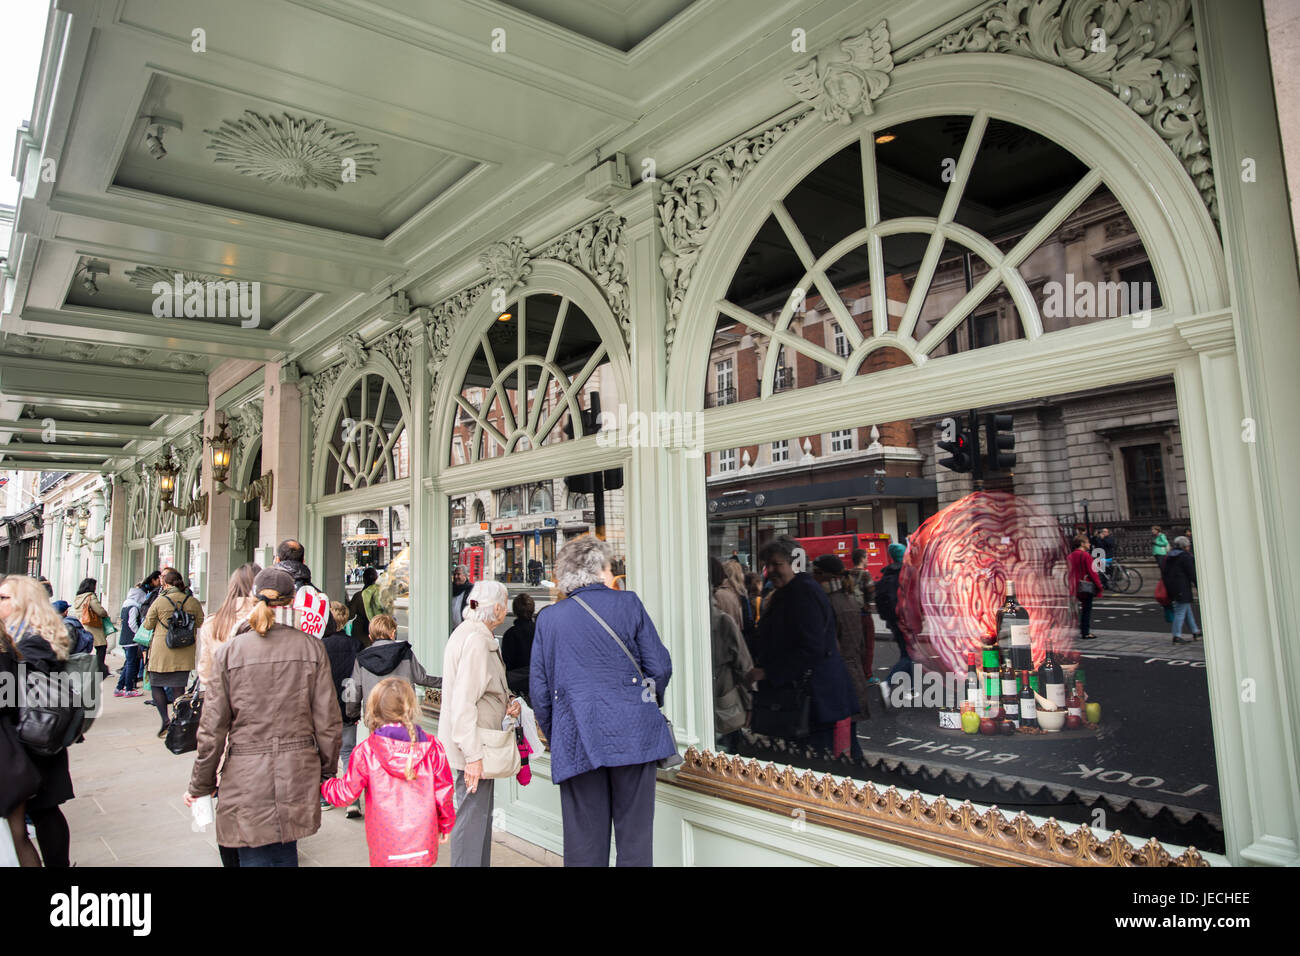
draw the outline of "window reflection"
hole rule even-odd
[[[831,699],[851,688],[851,700],[801,734],[756,732],[754,723],[714,743],[739,753],[812,769],[1083,823],[1102,807],[1111,829],[1221,851],[1224,846],[1203,651],[1198,643],[1171,644],[1171,625],[1150,595],[1162,572],[1153,553],[1153,524],[1173,538],[1186,535],[1189,560],[1198,561],[1189,522],[1177,403],[1172,380],[1161,379],[1038,400],[882,423],[848,421],[838,428],[705,455],[709,556],[736,569],[738,605],[712,581],[715,604],[732,615],[759,672],[781,675],[758,684],[753,711],[771,710],[790,675],[809,620],[830,622],[842,672],[839,683],[813,677],[810,692]],[[765,547],[781,536],[794,539],[801,568],[837,614],[825,618],[807,589],[789,591]],[[963,434],[980,448],[967,467],[946,443]],[[1000,461],[989,461],[990,429],[1014,439]],[[758,451],[742,475],[725,466],[732,452]],[[1212,579],[1212,555],[1201,569],[1202,584]],[[1079,586],[1096,574],[1099,595]]]

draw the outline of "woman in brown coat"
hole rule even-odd
[[[169,567],[162,574],[163,589],[150,607],[142,627],[156,632],[149,645],[148,674],[153,701],[159,712],[162,724],[157,736],[165,738],[168,727],[168,704],[183,691],[195,666],[195,642],[204,617],[202,607],[196,599],[183,589],[183,579],[178,571]],[[182,610],[193,617],[194,633],[187,646],[170,648],[168,638],[173,614]],[[173,638],[173,644],[182,642]]]
[[[290,573],[273,567],[257,573],[253,591],[258,604],[248,617],[248,627],[215,649],[211,678],[205,692],[196,759],[185,803],[218,791],[218,766],[222,761],[215,821],[217,844],[238,849],[239,866],[298,866],[297,841],[318,831],[320,824],[320,782],[335,775],[343,728],[330,667],[322,642],[296,629],[275,622],[274,608],[289,606],[294,599],[295,583]]]

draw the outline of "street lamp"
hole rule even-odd
[[[76,523],[81,544],[92,546],[101,543],[104,539],[104,534],[94,536],[87,534],[90,520],[90,511],[84,503],[79,508],[76,515]]]
[[[206,439],[209,446],[215,490],[226,492],[242,499],[245,504],[260,497],[263,512],[269,512],[272,508],[273,484],[273,472],[266,472],[242,490],[227,483],[233,458],[235,440],[229,430],[229,423],[224,419],[216,425],[216,434]]]
[[[158,484],[160,509],[173,514],[188,522],[198,518],[200,524],[207,523],[208,497],[206,493],[195,497],[183,507],[178,507],[173,504],[173,500],[179,468],[173,460],[169,450],[153,467]]]

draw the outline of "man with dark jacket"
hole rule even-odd
[[[809,744],[818,750],[833,751],[835,723],[857,713],[860,708],[844,661],[839,651],[835,614],[824,591],[808,572],[795,572],[793,565],[799,542],[787,536],[780,536],[763,545],[758,556],[776,590],[758,623],[754,657],[757,665],[749,677],[760,681],[754,707],[756,720],[766,692],[799,684],[808,674],[808,689],[811,699]]]
[[[881,578],[876,585],[876,601],[877,609],[894,639],[899,652],[898,660],[887,675],[886,683],[892,684],[894,675],[898,673],[910,676],[913,663],[908,652],[905,638],[899,626],[897,611],[897,599],[902,560],[906,551],[905,544],[894,542],[888,548],[888,553],[891,563],[882,570]]]
[[[1184,618],[1189,623],[1195,639],[1199,639],[1202,635],[1194,615],[1192,605],[1193,597],[1192,588],[1197,584],[1194,560],[1190,550],[1190,542],[1186,536],[1175,537],[1172,549],[1167,554],[1162,571],[1162,579],[1172,605],[1173,614],[1172,631],[1172,644],[1190,643],[1191,639],[1181,637]]]
[[[296,586],[294,605],[277,613],[277,619],[282,623],[322,638],[332,634],[339,629],[329,609],[330,603],[328,596],[311,582],[311,571],[304,562],[305,550],[302,544],[294,539],[286,539],[277,547],[275,567],[287,571],[293,578]],[[310,603],[316,608],[322,608],[324,631],[315,631],[304,625],[304,589],[310,594]]]

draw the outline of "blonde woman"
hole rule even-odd
[[[491,832],[494,780],[484,778],[482,729],[500,731],[506,715],[517,717],[521,707],[509,692],[505,666],[493,631],[505,621],[509,599],[506,587],[497,581],[479,581],[469,590],[460,625],[451,633],[444,657],[441,712],[438,735],[455,775],[455,792],[458,821],[451,838],[452,867],[490,867]]]
[[[41,777],[17,734],[18,707],[17,695],[0,694],[0,828],[6,825],[21,867],[37,867],[41,865],[40,857],[29,839],[25,821],[27,800],[34,796],[40,786]],[[8,686],[16,688],[19,675],[19,665],[24,659],[12,642],[2,622],[0,622],[0,675]]]
[[[293,577],[283,569],[269,568],[257,573],[252,590],[257,603],[244,627],[215,650],[199,731],[197,756],[185,800],[186,805],[217,790],[220,766],[220,795],[215,816],[217,844],[238,850],[239,866],[298,866],[297,841],[318,831],[320,824],[320,782],[334,775],[341,741],[341,722],[328,660],[321,641],[299,630],[276,622],[274,609],[291,606],[296,588]]]
[[[0,580],[0,614],[14,646],[26,666],[47,674],[67,660],[72,644],[63,620],[55,611],[44,587],[34,578],[11,575]],[[42,858],[46,867],[68,867],[70,842],[69,825],[58,807],[74,797],[68,765],[68,755],[66,749],[52,756],[28,753],[42,777],[41,789],[26,803],[26,812],[34,824]]]
[[[226,642],[247,620],[249,615],[258,602],[252,593],[254,580],[262,568],[255,563],[250,562],[241,566],[230,576],[226,597],[216,612],[203,623],[199,631],[199,649],[196,670],[201,685],[208,684],[211,673],[213,656],[217,647]]]

